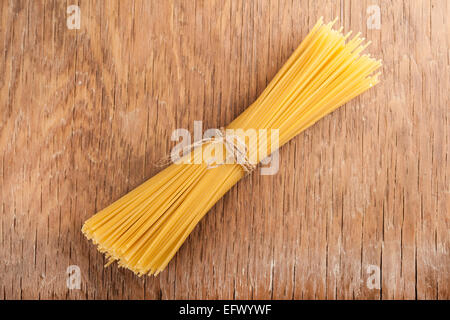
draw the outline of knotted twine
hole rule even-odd
[[[246,173],[250,173],[256,168],[257,164],[253,164],[247,156],[248,148],[239,135],[227,133],[224,127],[215,130],[216,135],[214,137],[204,138],[193,143],[181,149],[183,156],[189,154],[197,148],[207,144],[223,144],[225,147],[227,157],[224,162],[217,162],[216,156],[206,161],[207,169],[210,169],[218,167],[224,164],[238,164],[243,168]],[[157,162],[157,166],[164,166],[172,162],[171,156],[167,156]],[[213,165],[214,161],[217,164]]]

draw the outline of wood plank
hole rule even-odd
[[[69,30],[66,24],[68,2],[43,0],[39,1],[3,1],[0,5],[0,102],[0,197],[1,205],[0,296],[4,299],[334,299],[450,299],[449,180],[450,135],[449,131],[450,51],[450,6],[446,0],[416,1],[315,1],[311,0],[293,1],[76,1],[81,10],[81,29]],[[337,16],[346,30],[361,31],[372,43],[369,52],[383,60],[382,83],[316,124],[280,150],[281,169],[274,177],[254,174],[245,178],[220,200],[200,223],[161,276],[139,278],[117,266],[103,267],[105,260],[79,231],[86,219],[161,170],[153,164],[171,150],[170,133],[177,128],[193,129],[194,120],[203,120],[204,129],[226,125],[254,101],[321,15],[328,21]],[[81,289],[68,289],[66,269],[72,264],[81,268]],[[381,30],[367,28],[368,6],[377,5],[381,8]],[[382,288],[370,288],[366,281],[379,268]]]

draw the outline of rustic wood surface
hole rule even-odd
[[[30,1],[2,0],[0,6],[0,242],[0,297],[7,299],[216,299],[450,299],[450,173],[449,93],[450,89],[450,3],[444,0],[418,1],[343,0],[339,1]],[[233,188],[204,218],[160,277],[136,277],[129,271],[112,266],[104,269],[104,258],[79,230],[86,219],[161,170],[152,163],[166,155],[174,144],[169,137],[174,128],[193,128],[193,120],[203,120],[205,129],[228,124],[257,97],[321,15],[328,21],[337,16],[346,30],[360,31],[373,42],[369,51],[384,62],[381,84],[327,117],[285,146],[280,153],[281,169],[275,176],[250,175]],[[81,28],[72,30],[67,27],[67,5],[78,4],[81,10]],[[368,6],[375,4],[381,8],[381,30],[367,28]],[[81,289],[67,288],[68,266],[80,266]],[[366,285],[380,274],[381,288]]]

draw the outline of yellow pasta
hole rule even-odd
[[[106,254],[109,263],[117,261],[119,266],[128,268],[139,275],[150,274],[156,275],[164,269],[196,225],[214,204],[235,184],[247,173],[239,163],[221,165],[211,169],[204,161],[199,164],[173,164],[86,221],[82,229],[83,233],[98,246],[98,250]],[[378,83],[378,74],[372,74],[381,66],[381,62],[361,53],[368,44],[362,45],[363,41],[359,34],[349,40],[351,32],[343,36],[342,30],[331,29],[335,21],[325,25],[320,19],[268,86],[254,103],[229,125],[225,129],[279,129],[279,147],[294,137],[320,119],[348,101]],[[259,146],[253,146],[248,142],[248,153],[257,152]],[[259,161],[258,154],[252,154]],[[208,143],[199,148],[204,149]]]

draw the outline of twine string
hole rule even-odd
[[[246,173],[250,173],[256,168],[256,164],[252,163],[250,159],[247,156],[248,149],[245,143],[239,135],[227,133],[225,129],[222,127],[219,129],[215,129],[216,133],[215,137],[204,138],[186,146],[181,149],[183,156],[184,156],[198,148],[209,143],[214,144],[223,144],[225,147],[227,156],[224,162],[218,162],[216,157],[206,160],[207,169],[215,168],[225,164],[230,164],[235,163],[240,165]],[[171,155],[165,157],[157,162],[157,166],[164,166],[172,162]],[[212,165],[215,161],[216,165]]]

